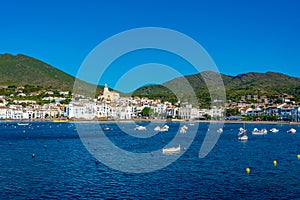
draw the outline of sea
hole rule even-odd
[[[0,126],[0,199],[300,199],[300,154],[300,126],[287,124],[251,124],[225,123],[222,132],[210,151],[205,157],[199,157],[199,151],[205,140],[210,123],[203,123],[185,124],[188,128],[184,135],[177,132],[184,123],[174,122],[165,122],[160,124],[143,122],[130,123],[126,122],[95,122],[65,123],[43,122],[13,122],[1,121]],[[254,128],[279,129],[279,133],[272,133],[262,136],[250,134]],[[245,127],[249,137],[248,141],[242,142],[236,138],[240,127]],[[163,154],[162,148],[177,147],[177,143],[181,148],[180,153]],[[152,128],[166,124],[170,127],[167,132],[155,132]],[[137,125],[148,127],[146,131],[133,130]],[[286,132],[291,128],[298,130],[294,135]],[[116,152],[113,148],[121,150]],[[245,172],[248,167],[250,172]],[[171,143],[175,137],[175,143]]]

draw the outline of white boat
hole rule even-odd
[[[266,135],[267,134],[267,130],[265,129],[266,128],[259,130],[256,128],[254,128],[254,130],[252,132],[253,135]]]
[[[147,130],[145,129],[147,128],[143,126],[139,126],[137,125],[134,130],[143,131]]]
[[[154,131],[165,132],[169,130],[169,126],[168,125],[164,125],[162,128],[159,126],[155,127],[154,130]]]
[[[292,128],[286,132],[290,133],[294,133],[292,134],[296,133],[296,129]]]
[[[247,141],[248,139],[248,137],[246,133],[246,129],[242,128],[240,128],[239,131],[238,136],[238,140],[243,141]]]
[[[183,134],[187,132],[188,128],[186,125],[182,126],[180,129],[180,133]]]
[[[19,127],[20,126],[28,126],[30,124],[28,123],[17,123]]]
[[[275,128],[271,128],[270,131],[270,132],[275,133],[279,132],[279,130]]]
[[[179,153],[181,149],[181,148],[179,144],[178,147],[164,148],[162,149],[162,153],[165,154]]]
[[[185,134],[187,132],[186,129],[181,128],[180,131],[181,134]]]
[[[220,127],[217,131],[218,133],[222,133],[223,131],[222,127],[221,129]]]
[[[160,131],[161,130],[160,126],[156,126],[154,129],[154,131]]]
[[[169,130],[169,126],[168,125],[164,125],[161,129],[160,132],[165,132]]]

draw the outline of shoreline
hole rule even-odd
[[[118,120],[105,120],[101,119],[97,120],[75,119],[77,120],[72,119],[65,121],[64,122],[62,118],[61,120],[63,121],[58,121],[61,119],[33,119],[35,120],[29,119],[2,119],[1,118],[0,123],[7,122],[43,122],[64,123],[80,123],[105,122],[155,122],[153,123],[158,122],[156,123],[163,122],[172,122],[193,123],[213,123],[234,124],[244,124],[242,123],[249,124],[275,124],[296,125],[300,125],[300,122],[277,121],[251,121],[231,120],[192,120],[188,121],[182,120],[172,120],[166,119],[168,120],[158,119],[138,119]]]

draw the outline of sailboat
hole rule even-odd
[[[239,131],[238,136],[238,140],[243,141],[247,141],[248,139],[248,137],[246,133],[246,129],[244,128],[240,128]]]

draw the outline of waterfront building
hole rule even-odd
[[[7,115],[8,109],[6,106],[0,106],[0,119],[7,119]]]
[[[199,117],[198,114],[198,109],[192,107],[192,105],[187,105],[184,107],[179,108],[179,116],[184,120],[191,120],[195,119]]]

